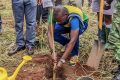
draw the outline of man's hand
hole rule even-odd
[[[55,68],[55,70],[57,70],[62,67],[63,63],[60,61],[59,61]]]
[[[55,69],[62,68],[63,64],[65,63],[65,59],[63,59],[61,58],[57,64],[57,65]]]
[[[37,0],[37,4],[40,5],[42,4],[42,0]]]
[[[62,67],[63,63],[64,62],[59,61],[57,65],[57,67]]]

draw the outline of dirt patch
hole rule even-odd
[[[24,66],[18,75],[16,80],[52,80],[53,74],[53,61],[50,55],[36,55],[30,63],[26,64],[26,66]],[[57,79],[55,80],[76,80],[79,76],[83,76],[88,75],[93,71],[94,71],[93,69],[85,65],[83,65],[79,64],[79,63],[74,66],[71,66],[66,63],[66,64],[63,65],[63,67],[57,70],[56,71],[57,75],[56,73]]]
[[[7,27],[9,27],[12,28],[10,27],[14,28],[14,22],[13,17],[3,17],[2,24],[5,25],[10,25]]]

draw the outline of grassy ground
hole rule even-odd
[[[0,34],[0,66],[1,66],[7,69],[7,70],[9,74],[10,75],[14,70],[16,66],[17,68],[17,66],[21,60],[23,55],[25,55],[25,50],[20,52],[17,54],[11,57],[10,58],[7,54],[10,48],[14,45],[15,41],[15,37],[14,22],[12,11],[11,4],[11,0],[2,0],[2,5],[3,3],[4,7],[2,11],[2,17],[3,25],[2,23],[3,28],[3,32],[1,36]],[[95,38],[96,40],[97,36],[97,22],[96,15],[93,13],[85,6],[83,10],[85,10],[88,14],[90,19],[89,23],[89,27],[87,31],[85,32],[81,38],[80,43],[81,41],[80,46],[80,61],[81,63],[85,63],[87,59],[93,44]],[[98,71],[98,76],[96,76],[100,79],[98,80],[110,80],[112,76],[110,73],[110,72],[115,65],[114,59],[113,55],[111,51],[108,52],[105,52],[104,56],[103,56],[101,61],[99,70]],[[35,50],[35,54],[49,53],[49,49],[47,44],[46,29],[47,31],[46,25],[44,25],[43,32],[44,35],[42,35],[42,32],[38,37],[38,38],[41,43],[37,46]],[[56,46],[57,50],[55,51],[59,51],[61,49],[61,45],[60,47],[58,43]]]

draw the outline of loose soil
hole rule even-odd
[[[53,61],[50,55],[35,55],[32,60],[32,61],[25,65],[21,70],[18,75],[16,80],[52,80],[53,68]],[[83,65],[79,63],[78,62],[75,66],[71,66],[66,63],[66,64],[63,65],[63,67],[57,70],[56,71],[57,75],[56,73],[57,77],[56,80],[75,80],[79,77],[81,76],[85,76],[90,74],[95,70],[85,65]]]

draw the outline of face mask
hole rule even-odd
[[[61,24],[66,24],[68,21],[66,16],[61,17],[63,16],[59,17],[60,18],[56,21]],[[65,19],[65,17],[66,17],[66,18]]]

